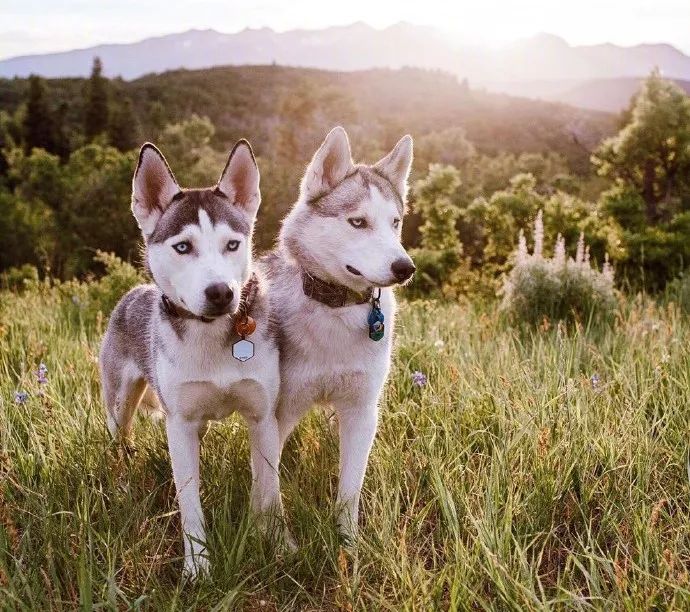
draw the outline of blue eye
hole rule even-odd
[[[365,218],[361,217],[357,218],[352,218],[348,219],[348,222],[354,227],[359,229],[366,228],[367,226],[367,222]]]
[[[400,220],[399,218],[395,218],[393,221],[393,227],[397,230],[400,224]]]
[[[192,244],[188,241],[182,241],[171,246],[177,253],[182,254],[186,254],[190,253],[192,249]]]
[[[231,240],[227,243],[227,247],[228,251],[237,251],[238,248],[240,243],[238,240]]]

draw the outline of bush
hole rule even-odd
[[[0,276],[0,288],[7,290],[20,291],[24,289],[27,284],[37,283],[39,279],[38,271],[36,267],[30,264],[25,264],[21,266],[8,268]]]
[[[564,239],[560,234],[557,238],[553,258],[543,257],[543,229],[542,214],[540,210],[534,223],[534,253],[529,254],[524,234],[521,230],[514,266],[505,279],[501,309],[515,322],[539,323],[545,320],[584,321],[589,320],[598,321],[610,319],[616,311],[617,301],[614,285],[613,271],[606,258],[602,272],[590,264],[589,251],[581,234],[575,258],[567,258]]]
[[[62,298],[63,309],[69,319],[80,319],[87,322],[93,322],[104,316],[108,316],[125,293],[135,286],[147,281],[144,275],[129,263],[123,261],[112,253],[106,253],[98,251],[94,261],[104,266],[106,274],[96,280],[82,282],[75,279],[57,284],[56,286]]]

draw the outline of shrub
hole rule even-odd
[[[588,248],[584,242],[584,236],[580,236],[575,257],[567,258],[564,238],[559,234],[552,258],[543,256],[543,229],[542,214],[540,210],[534,224],[534,247],[532,255],[528,251],[524,232],[520,230],[518,247],[514,266],[504,281],[502,309],[514,322],[537,323],[547,320],[581,321],[586,320],[608,320],[615,313],[617,302],[612,269],[606,257],[602,272],[591,265]]]
[[[38,271],[36,267],[30,264],[25,264],[18,267],[11,267],[0,274],[0,288],[15,291],[20,291],[24,289],[27,284],[37,283],[39,279]]]
[[[64,282],[59,282],[56,286],[62,298],[62,303],[68,317],[93,322],[103,316],[108,316],[122,296],[133,287],[146,281],[145,276],[129,263],[123,261],[112,253],[106,253],[99,251],[93,260],[105,267],[105,274],[96,280],[84,281],[73,280]]]

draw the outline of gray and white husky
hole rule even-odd
[[[353,164],[348,137],[343,128],[337,127],[329,133],[309,164],[302,182],[298,201],[283,222],[277,250],[261,261],[269,279],[269,295],[279,327],[281,386],[277,412],[281,446],[306,412],[315,404],[332,404],[338,416],[340,444],[339,505],[338,521],[341,532],[351,540],[356,534],[360,492],[377,426],[379,398],[389,371],[396,304],[392,286],[407,281],[416,269],[401,243],[401,230],[407,192],[407,182],[412,159],[412,138],[404,136],[388,155],[372,166]]]
[[[113,311],[100,353],[101,378],[109,431],[115,438],[128,435],[135,410],[145,394],[157,396],[165,416],[168,442],[184,533],[185,571],[193,575],[207,568],[204,521],[199,492],[199,443],[209,420],[224,418],[237,410],[248,420],[253,481],[251,499],[252,510],[263,512],[280,506],[278,473],[279,435],[274,408],[279,387],[279,359],[274,327],[270,323],[265,281],[252,268],[252,230],[260,202],[259,172],[249,143],[243,140],[236,144],[216,186],[204,189],[180,189],[162,154],[152,144],[143,145],[133,180],[132,209],[145,240],[145,260],[155,284],[136,287],[125,296]],[[256,323],[256,333],[252,333],[250,316]]]

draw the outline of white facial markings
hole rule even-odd
[[[362,290],[372,285],[383,286],[392,285],[395,281],[391,268],[393,262],[398,259],[409,258],[400,241],[401,226],[394,227],[394,220],[401,217],[398,206],[394,200],[386,198],[378,188],[371,186],[369,196],[363,200],[356,211],[334,217],[309,216],[307,223],[294,230],[301,232],[300,242],[312,253],[318,253],[317,259],[326,280],[334,281],[358,290]],[[347,220],[360,217],[366,219],[367,224],[366,228],[355,228]],[[347,265],[360,272],[361,277],[347,270]]]
[[[211,311],[205,292],[206,288],[215,283],[225,283],[232,289],[233,297],[229,311],[234,312],[238,307],[241,288],[250,274],[249,249],[246,235],[235,231],[225,222],[214,225],[206,210],[200,209],[198,215],[198,224],[187,224],[179,234],[170,238],[163,244],[156,245],[149,249],[149,261],[152,273],[158,284],[167,295],[195,314],[204,315]],[[193,246],[188,254],[179,254],[172,246],[182,241],[187,241]],[[239,242],[238,248],[233,251],[228,249],[228,244],[231,240]]]

